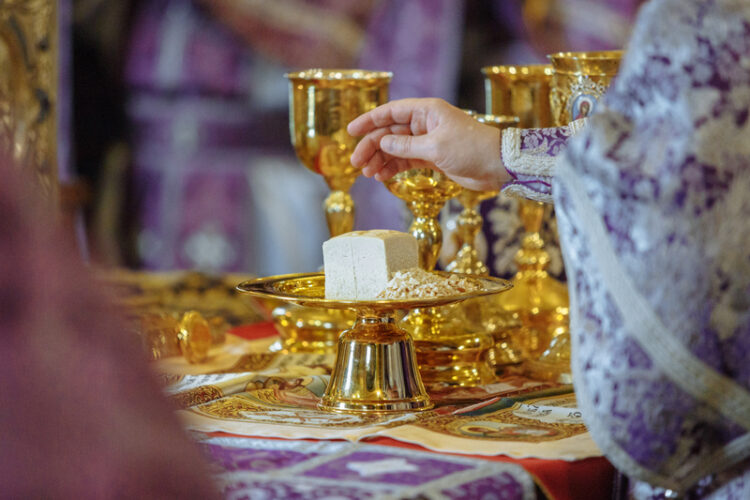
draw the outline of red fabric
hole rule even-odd
[[[241,325],[234,327],[227,332],[231,334],[247,340],[257,340],[279,335],[272,322],[263,322],[247,325]]]

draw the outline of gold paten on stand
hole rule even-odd
[[[290,107],[290,135],[298,158],[308,169],[324,178],[331,192],[323,204],[331,237],[352,231],[354,224],[354,202],[348,192],[361,172],[350,164],[351,155],[359,140],[347,134],[346,127],[351,120],[387,101],[391,73],[361,70],[312,69],[288,74]],[[273,309],[272,318],[282,338],[271,349],[289,352],[331,353],[336,349],[338,332],[352,325],[355,316],[349,311],[311,309],[291,304],[280,304]]]
[[[496,278],[480,278],[483,290],[448,296],[416,299],[361,301],[344,301],[325,299],[325,287],[324,274],[313,273],[266,278],[242,283],[237,287],[240,291],[267,299],[283,300],[301,305],[329,309],[350,309],[356,311],[357,319],[351,329],[345,331],[340,335],[335,365],[328,385],[319,406],[322,410],[350,412],[394,412],[427,410],[433,406],[421,380],[413,343],[410,334],[396,325],[394,315],[396,311],[431,308],[485,295],[495,294],[507,290],[511,286],[507,281]]]

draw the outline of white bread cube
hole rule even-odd
[[[383,291],[395,272],[417,267],[419,262],[417,241],[411,234],[389,230],[373,230],[369,231],[355,231],[338,236],[326,241],[323,245],[325,280],[326,285],[325,296],[330,299],[349,300],[370,300],[377,299],[378,294]]]

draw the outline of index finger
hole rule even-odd
[[[414,116],[414,112],[418,109],[417,99],[401,99],[384,104],[358,117],[350,122],[347,128],[348,133],[353,136],[359,136],[364,135],[378,128],[383,128],[395,125],[410,125]]]

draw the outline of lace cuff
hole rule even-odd
[[[551,188],[557,155],[564,151],[569,139],[575,135],[585,126],[587,119],[580,119],[562,127],[534,129],[525,129],[511,128],[503,131],[501,148],[503,164],[513,180],[502,189],[504,193],[550,203],[552,202]]]

